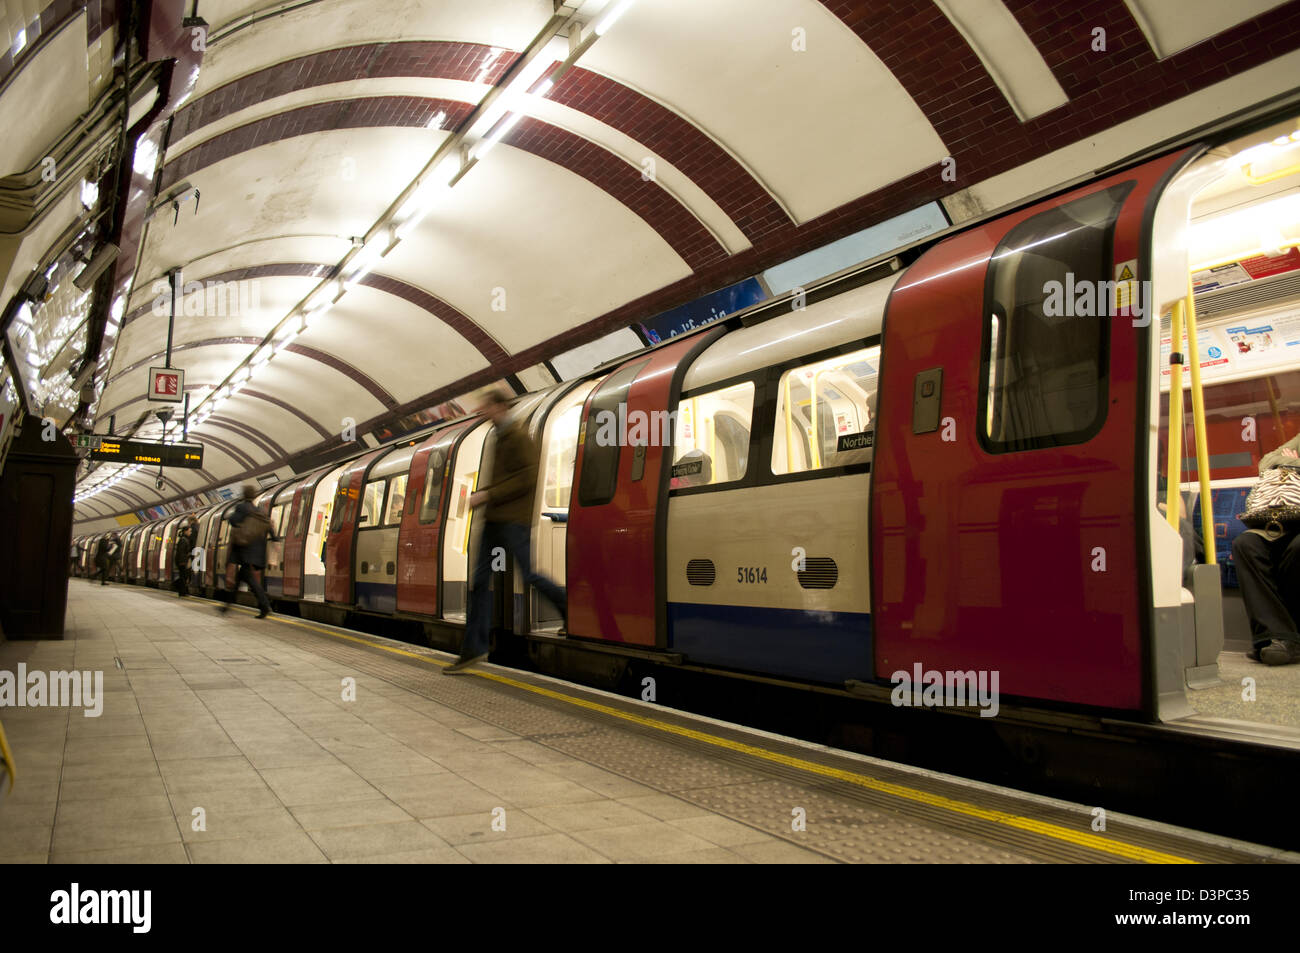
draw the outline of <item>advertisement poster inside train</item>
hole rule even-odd
[[[1224,341],[1216,329],[1200,327],[1197,334],[1198,352],[1202,373],[1213,373],[1216,369],[1225,371],[1230,363],[1229,351]],[[1161,358],[1162,374],[1167,377],[1170,373],[1169,361],[1171,350],[1172,333],[1166,323],[1161,340]]]

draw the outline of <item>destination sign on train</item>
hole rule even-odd
[[[102,437],[99,448],[91,450],[89,455],[92,460],[171,467],[201,469],[203,462],[203,444],[167,444],[128,440],[116,440],[110,437]]]

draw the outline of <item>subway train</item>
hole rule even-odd
[[[1226,236],[1234,208],[1268,209],[1277,195],[1300,184],[1300,135],[1292,121],[1140,160],[729,317],[515,401],[511,410],[540,448],[531,532],[535,567],[568,587],[568,625],[512,572],[496,573],[496,631],[555,664],[568,651],[691,666],[717,673],[880,694],[913,671],[996,673],[1004,708],[1075,710],[1139,721],[1171,720],[1187,713],[1186,687],[1199,641],[1222,639],[1220,603],[1233,602],[1229,565],[1210,589],[1186,581],[1183,539],[1162,510],[1168,468],[1169,315],[1190,304],[1199,243]],[[264,579],[271,599],[310,618],[338,622],[356,613],[423,621],[434,642],[454,648],[465,618],[475,515],[468,498],[491,472],[492,425],[470,415],[268,487],[257,499],[275,528]],[[1248,489],[1259,459],[1300,427],[1300,374],[1291,366],[1240,361],[1226,370],[1202,355],[1215,517]],[[122,581],[171,586],[174,535],[183,520],[196,520],[204,561],[193,585],[209,592],[223,587],[233,501],[123,529]],[[1229,287],[1194,295],[1206,339],[1259,315],[1280,314],[1300,301],[1299,273],[1264,279],[1246,299]],[[1194,452],[1187,450],[1178,473],[1193,515],[1199,515]],[[73,571],[93,576],[94,536],[83,538]],[[1240,418],[1258,414],[1255,442],[1242,442]],[[1218,540],[1221,558],[1239,524],[1227,519]]]

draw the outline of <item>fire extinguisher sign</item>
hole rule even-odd
[[[177,402],[182,401],[184,392],[184,370],[169,368],[151,367],[150,371],[148,399],[152,401]]]

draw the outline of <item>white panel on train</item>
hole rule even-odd
[[[682,390],[688,392],[709,384],[845,344],[880,335],[889,293],[902,275],[900,271],[890,276],[751,327],[727,333],[707,349],[689,368],[684,378]]]

